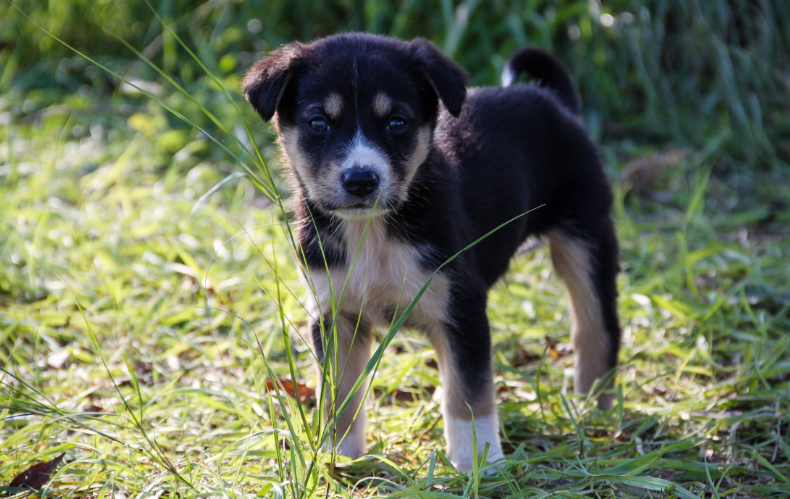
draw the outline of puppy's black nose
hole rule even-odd
[[[345,189],[349,194],[360,197],[365,196],[373,192],[377,187],[379,178],[372,170],[350,170],[342,175],[342,181]]]

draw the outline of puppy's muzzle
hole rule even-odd
[[[379,176],[373,171],[365,168],[349,170],[342,175],[342,181],[344,189],[353,196],[362,197],[369,195],[377,189],[379,182]]]

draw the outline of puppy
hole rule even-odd
[[[436,273],[403,325],[423,332],[435,347],[443,388],[442,410],[448,457],[458,470],[471,470],[474,456],[486,447],[490,463],[503,458],[494,395],[490,329],[486,314],[487,292],[507,270],[511,257],[530,235],[548,239],[554,268],[569,288],[573,339],[576,356],[574,387],[577,393],[611,387],[620,338],[616,307],[617,241],[610,216],[612,195],[595,148],[578,117],[579,101],[566,69],[548,53],[534,49],[519,50],[508,62],[503,78],[506,87],[467,89],[466,73],[425,39],[408,42],[365,34],[343,34],[306,44],[295,42],[275,50],[248,70],[243,81],[243,94],[265,121],[273,120],[293,183],[299,250],[303,273],[314,291],[312,338],[317,356],[333,389],[323,393],[326,415],[335,418],[336,437],[329,444],[353,459],[365,453],[363,397],[365,385],[348,398],[371,355],[371,332],[400,316],[439,266],[460,252],[459,256]],[[540,84],[506,86],[524,71]],[[599,408],[608,409],[611,399],[605,394],[598,398]],[[461,250],[493,230],[491,234],[467,250]],[[473,424],[478,448],[473,449]],[[335,413],[345,400],[345,410]]]

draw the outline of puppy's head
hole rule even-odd
[[[409,186],[417,171],[429,154],[440,101],[452,116],[459,114],[466,95],[466,77],[463,71],[429,42],[420,39],[407,43],[374,35],[349,34],[325,38],[309,44],[292,43],[275,50],[248,70],[242,84],[245,96],[265,121],[275,118],[285,154],[303,195],[319,209],[349,219],[367,217],[375,204],[379,213],[395,208],[406,200]]]

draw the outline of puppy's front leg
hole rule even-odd
[[[431,339],[437,354],[442,384],[442,411],[444,419],[447,454],[454,466],[460,471],[472,471],[475,452],[473,445],[473,427],[477,443],[477,455],[482,454],[484,447],[488,445],[487,461],[494,463],[504,457],[500,446],[498,419],[494,399],[493,376],[491,358],[491,342],[488,322],[485,312],[485,290],[475,298],[469,300],[451,314],[452,318],[451,324],[444,324],[431,334]]]
[[[322,391],[326,424],[330,425],[334,420],[334,427],[330,428],[330,435],[327,445],[327,450],[337,446],[339,454],[356,459],[365,453],[365,424],[367,419],[363,406],[367,383],[363,383],[350,400],[346,408],[341,413],[341,407],[349,396],[354,385],[362,372],[370,357],[370,340],[368,332],[360,326],[356,322],[339,315],[334,328],[331,319],[324,321],[323,332],[320,324],[313,324],[312,329],[312,337],[320,368],[325,375],[317,388],[317,399],[321,401]]]

